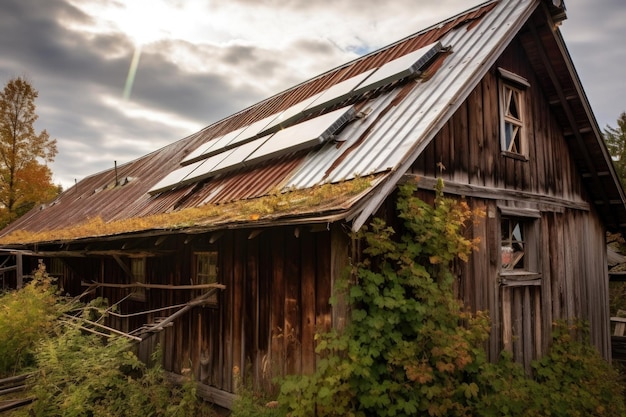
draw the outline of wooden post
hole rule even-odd
[[[23,268],[22,255],[21,253],[17,253],[15,254],[16,258],[16,289],[21,289],[23,286]]]

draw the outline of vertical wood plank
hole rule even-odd
[[[293,228],[287,228],[285,235],[285,318],[284,324],[285,332],[285,350],[286,354],[285,367],[286,374],[296,374],[300,373],[301,365],[301,324],[300,303],[301,297],[300,292],[301,288],[300,277],[300,239],[295,237]]]
[[[540,357],[543,350],[543,323],[542,300],[541,300],[543,288],[543,283],[541,287],[533,290],[534,295],[533,300],[533,315],[534,321],[533,325],[534,331],[534,358]]]
[[[482,88],[483,83],[479,83],[471,94],[468,99],[468,129],[469,133],[468,166],[469,173],[467,181],[471,184],[485,186],[485,175],[487,159],[485,157],[484,146],[485,148],[484,122]]]
[[[513,353],[513,337],[512,310],[511,289],[504,287],[501,288],[502,312],[501,316],[502,336],[503,348],[505,351]]]
[[[330,301],[333,280],[332,279],[331,253],[332,251],[331,232],[327,231],[315,233],[316,266],[317,270],[316,276],[315,301],[316,318],[315,321],[316,327],[316,331],[325,332],[330,331],[332,326],[332,319]]]
[[[301,329],[302,372],[305,374],[311,374],[315,369],[315,348],[316,312],[315,310],[317,297],[315,284],[316,278],[316,260],[317,256],[315,251],[314,236],[310,231],[304,231],[300,236],[302,247],[302,268],[301,317],[302,318]]]
[[[275,307],[272,303],[273,297],[273,279],[274,273],[272,268],[273,260],[273,253],[272,249],[275,244],[275,233],[267,231],[267,239],[259,247],[259,334],[258,338],[259,348],[259,363],[261,375],[261,387],[265,392],[269,393],[273,392],[272,377],[272,354],[271,349],[273,345],[273,324],[272,319]]]
[[[259,319],[259,245],[262,239],[248,239],[246,252],[247,256],[246,272],[244,277],[247,290],[244,295],[246,305],[244,322],[245,334],[244,341],[243,364],[247,371],[249,363],[252,380],[252,387],[256,390],[261,389],[262,371],[261,358],[259,354],[259,334],[261,325]],[[248,375],[244,374],[244,383],[248,383],[247,379]]]
[[[511,313],[513,345],[513,351],[514,359],[521,364],[525,364],[524,359],[523,344],[525,341],[523,323],[524,314],[523,309],[523,293],[524,289],[514,287],[510,289],[511,299]]]
[[[552,256],[553,238],[553,227],[551,226],[554,222],[554,213],[544,213],[541,222],[541,233],[542,237],[541,242],[542,261],[541,266],[542,276],[541,297],[539,311],[542,314],[537,318],[541,320],[541,334],[540,346],[537,352],[546,352],[548,348],[551,337],[551,328],[553,319],[552,300],[552,290],[553,286],[552,277],[552,266],[553,260]]]
[[[234,311],[235,293],[234,265],[235,261],[234,256],[234,237],[233,233],[226,233],[220,240],[222,247],[223,254],[222,259],[222,276],[226,284],[226,288],[223,292],[223,304],[221,321],[222,325],[222,340],[221,371],[222,375],[221,382],[221,389],[232,392],[233,388],[233,382],[232,373],[233,369],[234,329],[234,315],[239,313]]]
[[[232,321],[232,362],[230,370],[233,379],[231,383],[231,392],[235,392],[238,389],[237,384],[243,381],[245,369],[243,358],[245,351],[245,339],[244,335],[245,329],[245,320],[248,307],[244,301],[244,295],[246,291],[245,273],[246,259],[246,251],[248,236],[248,231],[243,230],[234,233],[232,277],[232,307],[231,311]]]
[[[522,322],[521,345],[523,344],[523,363],[527,373],[530,374],[531,370],[531,361],[534,359],[535,353],[533,349],[535,339],[533,330],[534,318],[534,310],[531,306],[531,297],[534,290],[527,286],[519,290],[522,301],[522,313],[521,318]]]
[[[285,244],[284,233],[283,229],[273,231],[274,238],[272,256],[272,268],[273,272],[272,283],[271,305],[272,310],[271,319],[271,353],[270,374],[272,377],[284,375],[285,369],[285,344],[284,340],[285,324],[285,317],[284,313],[285,301],[284,252]]]
[[[336,300],[336,302],[332,309],[332,326],[342,333],[348,320],[348,307],[345,295],[337,292],[337,284],[344,275],[349,262],[350,239],[349,239],[338,224],[331,224],[331,269],[332,293]]]

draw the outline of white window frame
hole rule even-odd
[[[503,155],[526,159],[528,155],[527,133],[528,117],[525,106],[526,94],[526,90],[530,85],[527,80],[520,76],[504,69],[497,68],[500,76],[499,83],[499,105],[501,148]],[[517,116],[511,112],[513,102],[517,111]]]

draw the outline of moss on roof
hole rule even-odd
[[[68,241],[85,238],[100,237],[152,230],[169,230],[218,225],[241,222],[254,222],[292,215],[312,213],[334,208],[351,197],[357,196],[372,186],[372,177],[355,179],[335,184],[326,184],[302,190],[293,190],[286,192],[275,192],[259,198],[220,204],[209,204],[198,207],[186,208],[172,212],[133,218],[106,221],[98,216],[72,226],[64,228],[36,231],[18,230],[0,238],[0,245],[28,244],[61,241]]]

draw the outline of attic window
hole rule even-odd
[[[499,69],[500,79],[500,101],[499,106],[500,114],[501,136],[501,148],[503,153],[507,156],[511,156],[526,159],[527,154],[526,131],[527,117],[525,113],[525,89],[531,85],[524,78],[503,69]]]

